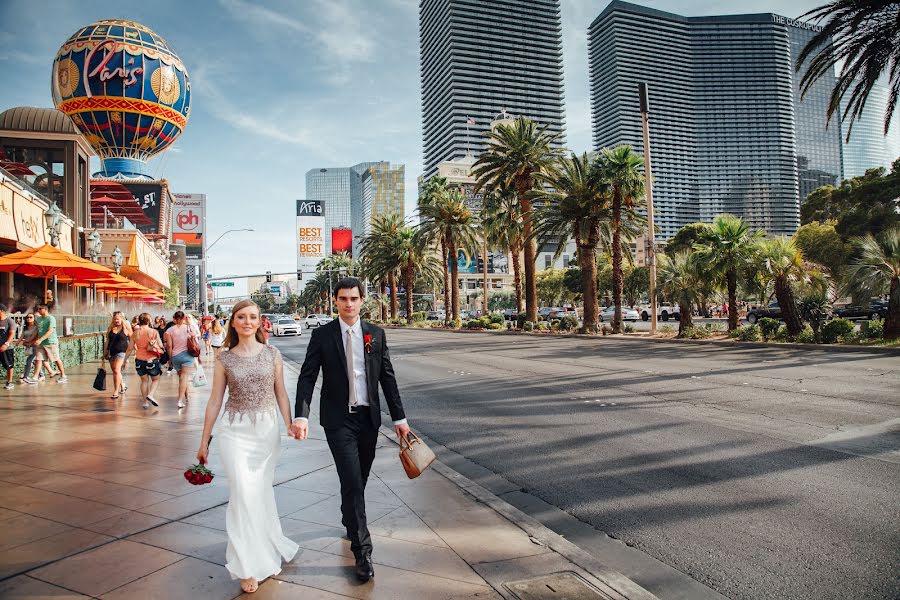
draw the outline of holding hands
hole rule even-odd
[[[308,421],[305,419],[295,419],[288,427],[288,434],[298,440],[303,440],[307,438],[308,434]]]

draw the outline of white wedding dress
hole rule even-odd
[[[226,512],[226,528],[228,539],[226,554],[226,567],[234,579],[254,578],[259,581],[281,572],[282,560],[290,561],[298,550],[298,545],[283,535],[273,489],[274,472],[280,453],[280,419],[274,389],[275,365],[278,349],[266,345],[256,357],[241,357],[229,351],[222,352],[218,358],[225,370],[228,396],[222,421],[218,428],[219,446],[230,489],[230,497]]]

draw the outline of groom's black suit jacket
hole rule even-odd
[[[346,366],[345,345],[338,318],[327,325],[318,327],[313,331],[297,385],[295,417],[309,417],[312,396],[320,368],[323,374],[320,402],[320,421],[324,428],[336,428],[343,425],[348,413],[349,395],[349,383]],[[381,423],[381,406],[378,391],[379,382],[392,419],[396,421],[405,417],[386,341],[385,333],[381,328],[361,320],[362,336],[371,335],[371,351],[364,350],[368,397],[373,425],[377,428]]]

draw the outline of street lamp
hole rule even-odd
[[[228,233],[244,231],[253,232],[254,228],[239,228],[228,230],[224,232],[205,248],[201,262],[200,285],[201,314],[205,316],[207,313],[207,271],[206,266],[209,250],[219,242]],[[214,302],[215,304],[217,294],[214,293]]]
[[[649,291],[650,299],[650,331],[651,335],[656,333],[657,315],[657,310],[655,294],[656,282],[655,234],[653,200],[652,191],[652,180],[649,129],[649,116],[650,109],[648,87],[646,83],[642,82],[638,84],[640,110],[642,117],[645,169],[645,187],[647,207],[648,229],[648,237],[649,243],[645,254],[647,264],[650,269]]]
[[[60,228],[63,212],[54,201],[44,213],[45,220],[47,227],[48,233],[51,239],[51,245],[55,247],[59,246]]]

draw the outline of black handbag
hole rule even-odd
[[[104,368],[100,367],[97,371],[93,385],[93,388],[99,391],[104,391],[107,389],[106,378],[106,372]]]

